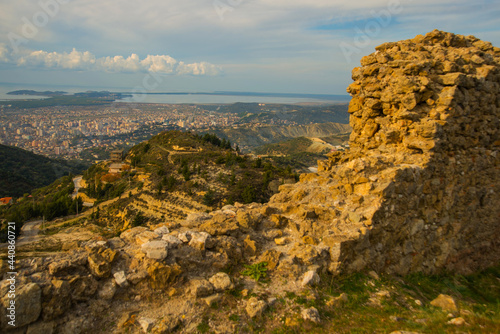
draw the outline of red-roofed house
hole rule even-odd
[[[13,203],[13,198],[11,197],[6,197],[4,198],[0,198],[0,205],[8,205]]]

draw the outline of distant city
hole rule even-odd
[[[8,105],[0,106],[0,143],[18,147],[46,156],[67,159],[77,159],[92,162],[104,159],[112,148],[127,148],[139,143],[162,131],[175,129],[205,131],[221,127],[281,125],[298,125],[297,121],[275,117],[268,118],[264,121],[262,117],[251,117],[259,114],[242,111],[242,105],[227,105],[223,107],[198,105],[178,104],[138,104],[117,103],[99,106],[60,106],[26,109],[8,108]],[[252,104],[252,108],[257,109],[262,112],[276,112],[277,105]]]

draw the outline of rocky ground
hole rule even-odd
[[[237,204],[209,214],[193,214],[176,226],[137,227],[124,231],[120,236],[106,240],[84,229],[69,228],[55,235],[41,238],[38,248],[20,248],[20,255],[30,255],[19,262],[17,301],[19,333],[171,333],[250,333],[254,332],[277,333],[327,332],[348,333],[353,330],[378,331],[410,330],[420,332],[436,331],[457,332],[488,332],[500,324],[500,316],[497,302],[499,297],[499,272],[494,270],[477,277],[465,278],[458,276],[428,277],[420,276],[396,277],[379,275],[372,271],[362,274],[330,276],[321,269],[326,257],[324,246],[306,238],[300,243],[292,240],[285,229],[280,229],[280,217],[269,212],[269,207],[255,204],[245,206]],[[64,251],[44,253],[43,248],[56,240]],[[5,279],[0,286],[0,294],[5,295],[9,285]],[[9,305],[5,297],[2,305]]]

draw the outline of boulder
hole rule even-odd
[[[235,236],[237,231],[239,230],[239,226],[235,219],[228,217],[223,214],[219,213],[214,215],[212,219],[206,222],[199,226],[199,229],[208,233],[214,236],[227,235],[231,235]]]
[[[16,294],[14,299],[9,298],[9,294],[6,294],[2,299],[2,304],[7,310],[7,321],[11,320],[8,316],[10,313],[9,309],[13,301],[15,306],[15,325],[19,328],[34,322],[39,318],[42,308],[41,301],[42,291],[39,285],[35,283],[29,283],[23,286],[17,286]]]
[[[117,290],[115,282],[112,280],[107,280],[98,292],[99,299],[100,298],[106,300],[111,300],[114,296]]]
[[[244,252],[249,256],[253,256],[256,254],[257,250],[257,246],[255,241],[250,238],[250,235],[247,235],[243,242],[244,246]]]
[[[315,323],[319,323],[321,321],[320,318],[318,310],[314,307],[309,307],[311,308],[303,309],[301,313],[302,318],[306,321],[311,321]]]
[[[267,303],[265,301],[257,299],[256,297],[252,297],[247,301],[245,309],[250,318],[259,317],[261,317],[263,313],[267,307]]]
[[[231,281],[231,279],[229,275],[223,272],[219,272],[210,278],[209,281],[213,286],[215,290],[221,292],[226,290],[230,290],[234,288],[234,284]]]
[[[165,241],[161,240],[154,240],[143,244],[140,249],[145,253],[148,258],[156,260],[163,260],[167,257],[168,253],[167,249],[169,244]]]
[[[191,238],[188,245],[195,249],[199,250],[203,252],[206,248],[208,239],[210,238],[210,234],[209,234],[205,232],[191,232],[190,234]]]
[[[154,326],[155,322],[153,319],[144,317],[142,317],[138,319],[138,322],[141,327],[142,331],[145,333],[150,333],[151,330]]]
[[[176,248],[182,244],[182,241],[178,238],[172,235],[166,234],[167,235],[163,235],[162,240],[166,242],[167,244],[167,248],[170,249]]]
[[[159,262],[155,262],[149,266],[148,266],[147,270],[150,280],[150,284],[151,288],[156,289],[166,289],[182,272],[181,268],[178,264],[170,265],[165,265]]]
[[[190,283],[190,292],[193,297],[204,297],[208,296],[212,294],[214,289],[213,285],[208,281],[204,279],[192,279]]]
[[[155,228],[153,232],[160,236],[163,236],[170,233],[169,228],[165,226],[160,226],[162,227]]]
[[[309,286],[313,286],[319,284],[320,280],[320,278],[318,274],[317,274],[315,270],[309,270],[311,271],[307,271],[304,275],[301,284],[304,287]]]
[[[149,230],[145,227],[139,226],[127,230],[125,231],[120,234],[120,238],[128,242],[129,243],[135,243],[135,239],[138,234],[148,231]]]
[[[120,271],[113,274],[116,284],[120,286],[121,287],[125,287],[129,285],[124,271]]]
[[[44,321],[51,320],[56,318],[63,314],[70,308],[71,304],[71,287],[68,281],[64,280],[52,280],[50,285],[44,287],[43,292],[43,302],[42,304],[43,312],[42,312]]]
[[[274,249],[269,249],[271,250],[266,250],[260,257],[259,262],[265,262],[267,263],[267,267],[270,271],[274,269],[278,266],[280,258],[282,254],[283,253]]]
[[[88,263],[91,273],[95,276],[99,278],[105,278],[110,276],[111,272],[111,264],[114,260],[117,254],[114,250],[107,248],[96,248],[98,249],[93,249],[91,253],[89,253],[88,258]]]
[[[137,234],[135,238],[135,242],[139,245],[142,245],[156,239],[159,239],[161,236],[159,234],[149,231],[144,231],[144,232]]]
[[[68,282],[70,287],[71,298],[75,301],[86,301],[93,296],[96,292],[98,288],[98,283],[91,274],[86,276],[77,276],[70,278]]]
[[[448,295],[440,294],[437,298],[431,301],[430,304],[436,307],[438,307],[444,310],[445,311],[456,311],[457,307],[455,301],[452,297]]]

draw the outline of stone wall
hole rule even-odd
[[[285,185],[269,204],[290,220],[289,232],[298,237],[310,236],[321,240],[321,245],[329,247],[331,263],[328,269],[332,272],[361,270],[366,268],[400,274],[418,271],[433,273],[445,270],[467,273],[500,263],[500,135],[500,49],[471,36],[465,37],[435,30],[424,36],[420,35],[410,40],[380,45],[373,54],[362,57],[361,66],[352,70],[353,83],[347,89],[352,98],[349,108],[352,131],[349,153],[334,153],[327,162],[321,163],[318,174],[303,175],[299,185]]]

